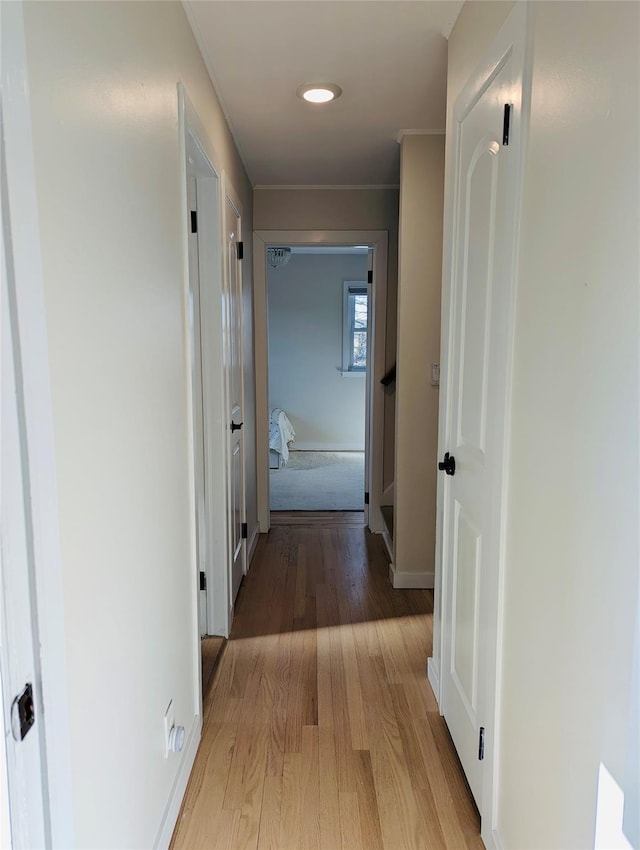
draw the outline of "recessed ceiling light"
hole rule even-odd
[[[300,86],[297,91],[298,96],[312,103],[326,103],[339,97],[343,90],[338,86],[334,84],[324,84],[311,84]]]

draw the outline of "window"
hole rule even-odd
[[[343,373],[365,373],[367,364],[368,307],[369,297],[367,283],[360,281],[344,281],[343,319]]]

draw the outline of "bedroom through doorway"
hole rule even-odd
[[[371,249],[367,246],[293,246],[271,246],[267,250],[267,297],[269,353],[269,487],[271,511],[365,511],[365,439],[367,423],[367,373],[371,296]]]

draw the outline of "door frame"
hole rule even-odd
[[[38,211],[22,1],[3,6],[2,15],[2,172],[3,194],[2,225],[8,264],[13,272],[7,283],[13,288],[13,329],[17,333],[23,415],[20,425],[28,457],[28,487],[30,497],[34,595],[32,617],[40,645],[40,668],[42,687],[41,726],[44,732],[42,790],[48,815],[51,846],[75,847],[71,773],[70,732],[64,627],[63,580],[60,547],[54,433]],[[8,773],[9,792],[19,795],[19,789],[12,789],[12,775]],[[18,847],[21,836],[13,835]]]
[[[253,235],[254,277],[254,323],[256,390],[256,463],[258,520],[260,533],[267,533],[270,527],[269,482],[269,407],[267,266],[266,255],[268,246],[339,246],[368,245],[374,251],[373,266],[371,341],[372,356],[367,369],[369,438],[368,472],[369,476],[369,529],[375,533],[382,533],[384,526],[381,512],[383,465],[384,393],[380,380],[385,375],[385,356],[388,232],[377,230],[256,230]]]
[[[228,256],[227,248],[226,209],[227,204],[232,208],[237,217],[238,223],[237,243],[242,242],[242,207],[240,199],[227,174],[223,174],[223,196],[222,201],[224,208],[222,223],[223,229],[223,249],[225,257],[224,278],[225,293],[230,294],[231,272],[227,266]],[[243,260],[236,258],[239,289],[240,293],[240,333],[239,348],[241,360],[240,379],[240,392],[243,408],[243,416],[246,421],[244,327],[244,305],[243,301],[244,289]],[[226,428],[227,462],[227,482],[230,483],[232,454],[231,449],[231,436],[229,419],[231,411],[231,391],[228,373],[225,368],[225,378],[226,404],[224,411]],[[241,485],[242,495],[242,523],[246,525],[247,520],[246,499],[246,454],[244,441],[247,430],[242,430],[242,449]],[[248,539],[243,537],[241,544],[242,575],[246,575],[248,571]],[[229,578],[228,587],[229,594],[228,605],[229,628],[232,622],[235,601],[232,597],[232,583]],[[231,544],[232,536],[231,523],[229,514],[228,536],[229,544],[229,570],[232,570],[232,559]],[[227,324],[224,337],[228,334],[229,324]],[[229,316],[224,320],[229,323]]]
[[[532,5],[526,0],[518,0],[484,57],[461,91],[454,106],[452,125],[449,131],[452,143],[447,162],[443,270],[441,365],[442,376],[439,413],[438,457],[442,457],[451,442],[452,396],[448,388],[453,385],[455,360],[450,354],[450,344],[454,341],[455,297],[453,278],[457,241],[454,224],[458,216],[457,205],[456,165],[459,153],[459,125],[496,71],[510,55],[516,55],[522,71],[521,92],[513,99],[512,138],[518,140],[512,177],[514,190],[509,213],[515,224],[511,260],[510,282],[505,313],[507,321],[505,417],[503,449],[498,471],[501,511],[499,541],[494,590],[495,612],[485,639],[482,662],[486,683],[486,702],[482,709],[487,731],[482,797],[480,808],[483,841],[488,849],[502,847],[497,828],[497,808],[499,784],[500,714],[500,695],[503,648],[504,599],[509,463],[509,452],[515,313],[517,289],[520,221],[530,114],[532,70]],[[448,538],[450,518],[448,514],[448,476],[438,476],[437,498],[436,570],[434,596],[433,655],[429,660],[428,673],[438,704],[442,706],[444,651],[446,636],[446,613],[443,609],[449,577],[445,567],[443,542]]]
[[[207,631],[228,638],[230,626],[228,606],[228,534],[225,516],[227,471],[226,427],[222,329],[223,325],[223,227],[224,175],[215,151],[183,85],[178,83],[179,136],[181,163],[181,187],[183,218],[183,322],[188,424],[187,446],[189,462],[191,533],[191,575],[194,611],[194,661],[200,708],[202,703],[200,638],[198,625],[199,587],[199,569],[196,556],[195,493],[195,453],[193,429],[192,372],[190,362],[189,294],[189,255],[190,209],[188,199],[188,178],[195,175],[198,195],[198,232],[207,238],[198,239],[198,257],[200,287],[203,408],[207,558],[205,574],[207,583]]]
[[[189,240],[189,311],[190,348],[192,369],[192,420],[194,432],[194,469],[196,488],[195,498],[196,542],[196,552],[199,577],[205,576],[204,586],[201,580],[198,613],[199,631],[202,638],[208,634],[208,599],[206,575],[208,559],[208,534],[206,526],[208,514],[206,500],[205,476],[206,466],[204,420],[202,366],[203,362],[202,358],[199,251],[197,219],[198,215],[197,189],[198,173],[205,171],[205,180],[208,176],[208,162],[202,160],[202,155],[195,140],[189,135],[187,175],[188,181],[188,198],[192,221]],[[193,227],[194,214],[196,222],[195,231]]]

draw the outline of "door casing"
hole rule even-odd
[[[199,239],[197,223],[197,183],[196,169],[207,171],[207,164],[199,162],[200,156],[195,141],[190,137],[188,176],[188,198],[192,219],[195,217],[196,227],[191,226],[189,237],[189,303],[190,355],[192,385],[194,446],[195,504],[197,568],[199,573],[205,576],[204,586],[200,585],[198,613],[199,630],[202,638],[208,634],[208,621],[206,577],[208,559],[207,510],[207,494],[205,488],[205,440],[203,399],[201,321],[199,268]]]
[[[269,480],[268,318],[266,266],[266,250],[268,245],[309,246],[318,245],[339,246],[368,245],[373,251],[373,274],[371,324],[372,355],[369,359],[367,375],[367,433],[365,442],[368,450],[368,467],[366,476],[369,487],[368,525],[373,533],[382,533],[384,525],[380,508],[382,499],[383,463],[384,393],[380,381],[385,372],[385,353],[388,231],[254,230],[254,314],[256,390],[256,458],[258,518],[260,533],[267,533],[270,527]]]
[[[8,283],[13,293],[12,330],[17,336],[17,352],[20,361],[19,390],[22,397],[21,436],[28,461],[28,482],[31,518],[29,543],[32,561],[32,615],[40,650],[40,671],[44,712],[42,716],[44,760],[41,789],[33,789],[33,793],[42,793],[48,810],[49,834],[52,846],[75,847],[70,754],[70,733],[64,626],[63,586],[60,547],[54,434],[44,292],[38,219],[38,209],[32,139],[30,106],[22,3],[15,2],[2,8],[2,164],[1,168],[3,248],[11,253],[6,264],[12,268]],[[13,777],[9,773],[8,784],[15,803],[28,811],[28,801],[18,788],[12,786]],[[14,846],[25,846],[29,835],[13,831]]]
[[[228,529],[230,570],[232,574],[236,556],[242,575],[246,575],[248,567],[247,550],[247,539],[240,536],[237,556],[234,550],[233,514],[232,506],[233,456],[234,443],[240,447],[240,523],[246,527],[246,485],[244,427],[236,433],[237,443],[231,431],[231,420],[245,419],[243,289],[242,260],[238,259],[238,243],[242,241],[242,209],[238,195],[225,175],[224,186],[224,240],[226,261],[224,286],[226,307],[224,339],[225,351],[225,371],[227,432],[226,430],[228,465],[227,474],[228,488]],[[235,366],[232,362],[233,334],[236,334],[237,388],[240,410],[234,412],[232,370]],[[237,589],[230,579],[229,590],[229,621],[232,620]],[[232,275],[231,264],[235,264],[235,280]],[[234,298],[237,314],[234,326]],[[232,219],[235,223],[231,228]]]
[[[223,231],[224,175],[204,128],[183,86],[179,83],[178,90],[181,155],[184,163],[182,181],[184,229],[184,283],[183,296],[185,361],[189,431],[187,435],[190,471],[192,559],[190,572],[192,584],[195,628],[194,639],[194,661],[199,698],[201,702],[200,637],[198,632],[199,572],[196,555],[195,494],[195,451],[193,431],[193,397],[190,359],[189,300],[189,260],[190,213],[187,188],[189,178],[194,177],[196,182],[198,213],[198,263],[200,283],[200,296],[202,367],[202,394],[204,445],[204,470],[206,502],[206,525],[204,531],[206,542],[207,618],[208,633],[227,637],[230,629],[228,599],[228,534],[226,520],[226,485],[227,481],[225,393],[223,355]]]

